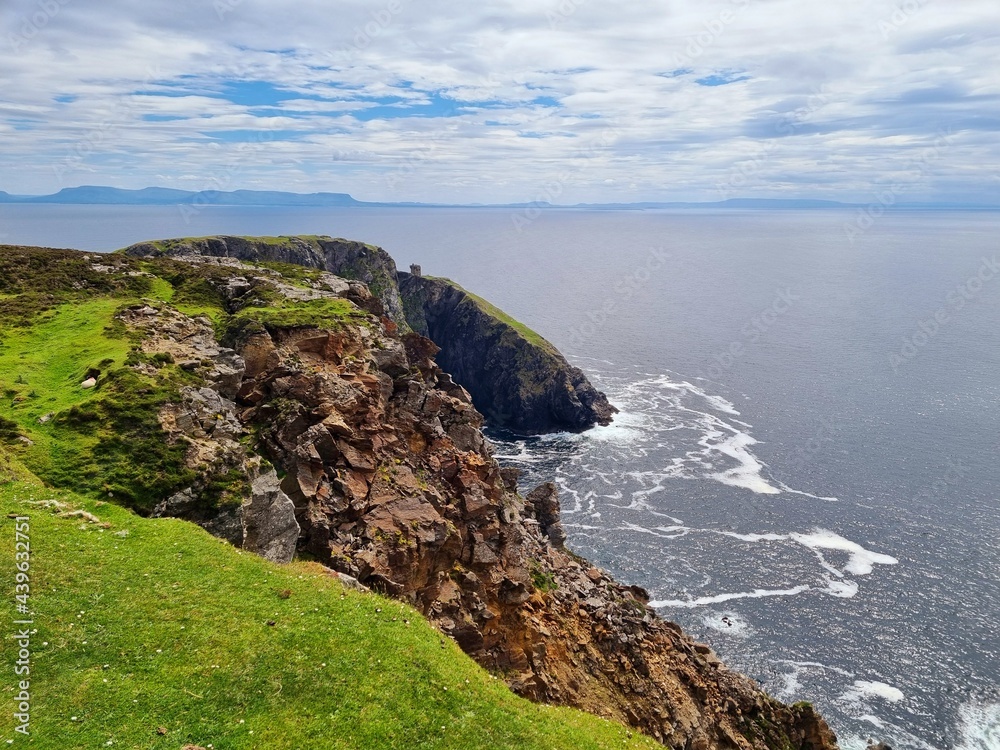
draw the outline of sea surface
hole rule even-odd
[[[606,211],[475,209],[272,209],[209,207],[186,216],[174,207],[0,206],[0,241],[107,251],[141,240],[189,235],[322,233],[380,243],[405,267],[416,261],[427,274],[450,276],[539,331],[569,355],[622,411],[612,426],[584,433],[527,439],[492,433],[501,460],[524,469],[524,486],[552,479],[559,484],[570,545],[622,580],[648,588],[660,613],[712,645],[726,661],[786,701],[812,700],[830,721],[846,749],[863,749],[870,737],[904,750],[999,750],[1000,741],[1000,214],[988,212],[895,212],[861,223],[853,212]]]

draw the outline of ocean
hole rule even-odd
[[[0,206],[0,242],[108,251],[145,239],[211,234],[331,234],[381,244],[403,268],[419,262],[426,274],[448,276],[495,303],[558,345],[622,411],[612,426],[580,434],[527,438],[492,432],[500,460],[523,469],[524,488],[548,479],[558,482],[570,546],[625,582],[647,587],[659,612],[715,648],[728,664],[758,680],[782,701],[813,701],[850,750],[877,739],[903,750],[999,750],[1000,735],[1000,212],[890,212],[875,219],[846,211],[627,211],[389,208],[340,209],[207,207],[187,215],[172,207]]]

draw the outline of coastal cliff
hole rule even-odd
[[[19,460],[46,482],[121,503],[142,513],[188,519],[236,545],[283,563],[298,553],[320,562],[351,585],[367,587],[405,601],[518,693],[536,701],[575,707],[628,724],[674,748],[705,750],[712,748],[829,750],[837,746],[832,732],[808,704],[783,705],[722,664],[713,652],[649,609],[646,591],[623,585],[566,549],[555,488],[548,483],[521,497],[515,471],[500,469],[482,432],[483,418],[469,394],[436,360],[438,345],[377,312],[377,300],[364,284],[319,270],[297,271],[214,254],[93,255],[6,247],[0,315],[6,330],[32,331],[51,344],[53,329],[76,332],[58,352],[39,352],[52,372],[50,400],[37,399],[30,340],[7,359],[29,376],[3,371],[11,406],[1,415]]]
[[[449,281],[398,273],[393,259],[381,248],[360,242],[316,236],[267,237],[263,238],[223,236],[162,240],[139,243],[123,250],[126,255],[138,257],[220,257],[260,263],[290,264],[324,270],[344,278],[364,282],[383,307],[369,310],[384,314],[405,332],[412,329],[431,339],[441,349],[436,361],[460,384],[469,391],[477,408],[485,415],[491,425],[530,435],[563,431],[577,432],[610,423],[616,411],[604,394],[594,388],[581,370],[570,365],[554,346],[489,303]]]
[[[600,425],[610,424],[617,409],[609,403],[605,395],[594,388],[581,370],[570,365],[554,346],[486,301],[468,292],[450,280],[427,277],[400,272],[399,287],[407,320],[411,328],[434,341],[441,349],[436,359],[442,368],[468,389],[477,408],[486,415],[491,424],[528,434],[568,431],[578,432]]]

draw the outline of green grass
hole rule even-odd
[[[661,746],[622,727],[579,712],[534,705],[517,698],[405,605],[373,595],[347,591],[314,563],[277,566],[234,549],[185,521],[142,519],[114,505],[89,502],[27,482],[0,483],[0,578],[7,600],[13,598],[14,522],[7,514],[31,516],[31,606],[35,623],[32,644],[30,739],[14,734],[11,710],[0,711],[0,742],[56,750],[107,747],[178,750],[186,743],[229,750],[316,750],[376,748],[523,749],[657,748]],[[52,512],[26,504],[30,499],[71,502],[97,515],[108,527],[56,517]],[[4,649],[0,669],[12,676],[14,649]],[[12,679],[6,679],[0,690],[8,707],[13,702]]]
[[[10,328],[0,334],[0,412],[31,429],[36,426],[38,418],[53,411],[57,412],[92,399],[95,393],[81,389],[80,385],[90,368],[99,368],[106,372],[113,366],[122,364],[133,345],[126,337],[110,337],[104,333],[121,304],[121,300],[98,298],[87,302],[59,306],[49,311],[30,328]],[[16,396],[4,395],[12,390],[16,392]],[[32,392],[38,395],[29,399]]]
[[[370,316],[348,300],[340,298],[326,298],[303,301],[294,301],[283,298],[270,307],[251,307],[229,317],[223,325],[221,331],[223,338],[229,339],[238,334],[258,330],[281,328],[308,327],[336,330],[349,323],[361,325],[365,325],[371,322]]]
[[[277,261],[255,261],[250,265],[275,271],[282,275],[284,282],[292,284],[301,288],[309,289],[313,288],[310,282],[317,282],[322,274],[323,270]]]
[[[491,303],[475,294],[468,291],[452,280],[441,277],[428,277],[447,284],[462,291],[475,303],[478,308],[488,315],[506,324],[512,328],[523,338],[530,343],[551,353],[558,354],[558,350],[553,345],[532,329],[512,317]]]
[[[165,402],[177,402],[182,385],[199,385],[198,376],[181,370],[166,358],[162,361],[133,351],[140,339],[114,317],[123,306],[140,302],[128,271],[145,271],[140,287],[146,298],[168,303],[188,315],[206,314],[220,331],[244,331],[303,326],[338,329],[349,323],[369,325],[371,318],[346,299],[288,300],[264,280],[257,284],[249,307],[232,316],[226,312],[224,298],[212,282],[223,283],[233,274],[231,268],[195,265],[170,259],[142,260],[111,256],[121,272],[94,272],[81,253],[13,248],[0,259],[10,274],[4,283],[13,292],[0,301],[0,319],[18,319],[21,324],[0,326],[0,440],[14,446],[28,467],[52,486],[72,489],[95,498],[108,498],[142,512],[194,481],[195,474],[184,465],[185,444],[166,442],[156,417]],[[210,500],[224,498],[233,482],[213,482],[204,495]],[[92,288],[84,300],[68,279],[75,273],[84,274]],[[150,361],[158,367],[154,375],[141,374],[125,366],[138,361]],[[84,390],[80,384],[97,369],[101,372],[96,389]],[[45,304],[40,312],[22,304],[27,298],[44,297]],[[17,441],[18,435],[30,439],[30,445]],[[17,269],[37,269],[34,275]]]
[[[110,492],[117,501],[147,512],[156,502],[194,480],[194,474],[184,466],[184,444],[169,445],[164,439],[156,416],[165,401],[177,400],[179,386],[192,376],[175,367],[163,366],[155,377],[145,376],[123,366],[135,342],[118,329],[107,332],[121,300],[98,299],[82,304],[64,305],[53,310],[46,320],[30,328],[16,328],[5,332],[0,350],[0,418],[11,421],[35,444],[21,448],[26,465],[52,485],[103,496]],[[79,386],[91,369],[101,370],[98,388],[85,390]],[[51,414],[55,416],[42,425],[38,418]]]

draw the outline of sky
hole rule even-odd
[[[243,189],[346,192],[361,200],[479,203],[548,201],[552,203],[721,200],[729,198],[813,198],[856,202],[965,201],[1000,204],[1000,4],[995,0],[638,0],[616,3],[587,0],[484,0],[478,3],[429,0],[170,0],[0,0],[0,189],[15,194],[44,194],[79,185],[224,190]]]

